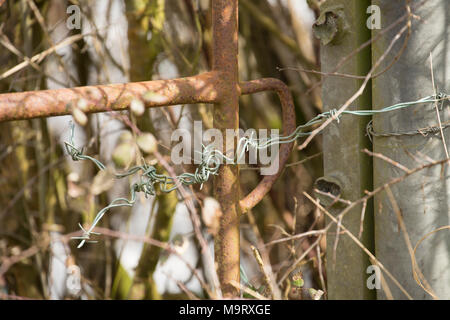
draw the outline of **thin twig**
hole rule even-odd
[[[380,279],[381,283],[381,286],[388,300],[394,300],[394,298],[391,291],[389,286],[385,278],[382,273],[383,272],[379,272]],[[372,265],[376,266],[377,264],[377,262],[370,258],[368,259],[371,261]]]
[[[367,200],[363,202],[363,204],[361,213],[360,224],[360,228],[358,236],[358,237],[360,240],[363,232],[363,226],[364,220],[367,204]]]
[[[252,245],[251,248],[251,249],[260,269],[264,277],[264,281],[267,287],[271,297],[274,298],[274,292],[272,284],[272,282],[265,269],[265,267],[262,259],[260,253],[257,248]]]
[[[390,158],[380,153],[375,153],[367,149],[365,149],[362,151],[369,155],[380,159],[387,162],[403,171],[407,173],[408,173],[412,170],[409,169],[405,166]]]
[[[270,282],[271,290],[273,299],[277,300],[281,300],[281,293],[279,289],[276,284],[276,276],[275,276],[270,262],[269,253],[264,244],[262,236],[260,232],[256,223],[255,218],[251,210],[248,213],[248,219],[251,226],[252,230],[256,237],[257,241],[257,245],[260,251],[260,256],[261,260],[265,266],[264,270],[265,270],[264,274],[267,276],[266,280]]]
[[[377,264],[388,276],[397,286],[405,295],[408,299],[412,300],[412,298],[406,290],[398,281],[384,266],[358,239],[358,238],[351,233],[342,223],[341,228],[367,255],[375,261],[377,261]],[[303,194],[335,223],[338,224],[338,220],[330,213],[324,208],[314,199],[307,193],[305,191]]]
[[[321,238],[322,240],[323,235],[321,233],[318,238],[310,245],[308,249],[304,251],[302,255],[297,259],[294,262],[285,272],[278,282],[279,286],[280,285],[284,282],[291,272],[295,270],[296,269],[298,264],[306,257],[311,250],[315,248],[316,245],[319,245]],[[328,230],[331,225],[332,224],[328,224],[328,226],[324,230]]]
[[[408,234],[404,221],[402,213],[394,196],[390,188],[391,187],[387,187],[385,191],[392,206],[396,215],[399,227],[402,232],[404,239],[409,252],[412,264],[412,267],[414,274],[418,274],[418,276],[424,283],[427,288],[425,291],[432,296],[433,299],[437,300],[438,298],[425,278],[423,274],[417,264],[414,252],[409,235]]]
[[[332,254],[333,262],[333,269],[335,269],[336,261],[336,256],[338,244],[340,236],[342,222],[343,216],[340,215],[338,218],[338,222],[336,228],[336,234],[334,243],[333,248],[333,256]]]
[[[231,280],[230,283],[232,286],[243,291],[248,294],[260,300],[270,300],[262,295],[246,286],[239,283],[234,280]]]
[[[270,246],[276,244],[294,240],[309,236],[323,234],[325,233],[325,229],[320,229],[322,230],[315,230],[302,233],[294,235],[279,239],[275,240],[269,242],[264,244],[265,247]]]
[[[444,134],[438,106],[437,101],[435,101],[435,106],[436,114],[440,131],[446,157],[448,159],[450,158],[449,155]],[[434,76],[433,63],[432,53],[430,51],[430,66],[431,72],[432,84],[435,96],[437,96],[437,89],[436,89]]]
[[[81,34],[79,35],[75,35],[67,38],[62,41],[54,46],[40,53],[35,55],[31,58],[26,59],[26,60],[10,69],[6,71],[0,75],[0,81],[14,74],[23,69],[32,63],[39,63],[43,61],[46,57],[55,52],[61,48],[68,46],[80,40],[84,37],[90,34]]]
[[[386,50],[376,62],[366,76],[362,84],[355,94],[352,95],[335,114],[334,116],[329,118],[320,125],[317,129],[313,130],[309,136],[305,140],[298,148],[298,150],[302,150],[307,147],[314,137],[318,134],[333,121],[339,117],[358,97],[362,95],[373,74],[376,69],[386,57],[392,49],[395,44],[400,38],[408,29],[408,25],[405,25],[396,35],[392,40]]]
[[[436,229],[430,232],[425,235],[418,241],[413,250],[413,254],[415,258],[415,256],[418,246],[427,238],[431,235],[439,231],[446,230],[450,229],[450,225],[448,226],[444,226]],[[416,265],[417,263],[415,259],[411,261],[413,262],[413,264],[412,268],[413,272],[413,275],[415,280],[419,285],[421,287],[428,293],[432,296],[432,292],[428,292],[428,290],[421,282],[419,278],[416,273],[416,269],[417,269]]]
[[[318,272],[321,285],[323,291],[324,291],[326,297],[327,295],[327,291],[325,283],[325,281],[323,273],[321,252],[320,243],[316,247],[317,256],[318,268]]]

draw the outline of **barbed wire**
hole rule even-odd
[[[204,183],[208,181],[211,176],[217,175],[221,164],[225,161],[229,164],[238,164],[251,148],[259,150],[267,148],[273,145],[278,145],[293,142],[302,137],[308,136],[313,133],[303,131],[332,117],[339,123],[342,115],[370,116],[410,107],[419,104],[441,102],[441,110],[444,101],[449,99],[449,95],[443,93],[439,94],[425,97],[416,101],[399,103],[391,106],[376,110],[345,110],[337,117],[337,109],[332,109],[318,115],[304,124],[297,127],[294,132],[286,136],[277,136],[269,138],[255,139],[254,132],[248,137],[243,137],[239,139],[236,152],[234,157],[229,157],[215,148],[215,144],[202,145],[202,152],[195,151],[201,154],[201,162],[193,174],[186,172],[174,177],[158,174],[155,167],[147,164],[143,158],[143,165],[133,167],[123,173],[113,174],[118,180],[141,172],[139,182],[132,184],[130,188],[131,199],[123,198],[117,198],[98,212],[89,229],[84,229],[80,223],[79,226],[83,232],[82,236],[72,238],[81,240],[78,248],[82,247],[86,242],[96,242],[89,239],[92,234],[100,234],[92,231],[106,212],[112,208],[126,206],[130,207],[134,205],[137,197],[137,193],[142,192],[147,198],[156,194],[156,184],[161,192],[168,193],[177,189],[182,185],[186,186],[200,184],[200,190]],[[65,142],[66,151],[74,161],[87,160],[92,161],[100,171],[106,170],[106,166],[99,160],[83,154],[84,148],[76,148],[74,141],[74,124],[70,121],[71,133],[69,142]],[[420,133],[425,136],[429,133],[439,132],[441,127],[432,127],[405,132],[389,133],[377,133],[373,131],[372,120],[367,125],[366,131],[369,136],[380,136],[411,135]],[[450,123],[442,126],[442,128],[450,127]]]
[[[75,147],[74,138],[74,128],[75,128],[74,124],[71,120],[69,124],[71,131],[70,138],[70,142],[64,141],[64,144],[67,152],[71,157],[73,161],[85,160],[89,160],[93,162],[100,170],[104,170],[107,168],[100,161],[92,157],[83,154],[84,152],[84,147],[80,148],[82,149],[78,149]]]
[[[374,131],[373,126],[373,122],[374,121],[370,120],[366,127],[366,134],[371,142],[373,142],[373,137],[383,137],[404,136],[408,136],[421,135],[425,137],[431,134],[436,135],[440,135],[440,129],[446,129],[450,127],[450,123],[443,123],[441,127],[439,126],[431,126],[413,130],[405,131],[391,132],[387,132],[381,133]]]
[[[374,131],[373,126],[373,120],[370,120],[366,127],[366,135],[372,143],[373,141],[373,137],[379,137],[408,136],[421,135],[425,137],[430,134],[437,135],[441,133],[441,127],[443,130],[450,127],[450,122],[442,123],[441,126],[430,126],[422,128],[412,130],[392,132],[378,132]],[[442,93],[440,93],[435,96],[432,96],[416,101],[419,103],[430,102],[441,102],[439,109],[442,110],[444,105],[444,101],[449,100],[449,95]],[[434,100],[429,99],[432,97],[434,97]]]
[[[203,156],[202,161],[194,173],[183,173],[175,177],[171,177],[163,174],[158,174],[155,167],[147,164],[143,158],[143,164],[139,166],[135,166],[123,173],[114,173],[115,178],[120,179],[136,174],[141,171],[139,182],[134,183],[130,188],[131,199],[123,198],[118,198],[114,200],[107,206],[98,212],[90,228],[86,230],[79,224],[80,227],[83,232],[82,236],[72,238],[82,240],[77,248],[80,248],[87,242],[96,242],[90,240],[90,235],[99,233],[92,232],[106,212],[112,208],[126,206],[130,207],[134,205],[137,197],[137,193],[142,192],[147,197],[156,195],[156,190],[155,185],[159,185],[160,192],[168,193],[174,191],[181,185],[187,185],[200,184],[201,188],[203,184],[208,181],[211,175],[216,175],[219,169],[221,163],[220,156],[225,156],[220,152],[212,148],[214,146],[205,146],[203,152]],[[99,160],[83,154],[84,148],[78,149],[74,143],[74,123],[70,122],[71,131],[70,142],[64,142],[68,153],[74,161],[89,160],[93,162],[101,171],[106,170],[106,166]]]

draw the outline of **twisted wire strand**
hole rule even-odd
[[[373,122],[374,121],[370,120],[366,127],[366,136],[368,136],[370,141],[373,142],[373,137],[383,137],[404,136],[408,136],[421,135],[425,137],[429,136],[430,134],[435,135],[439,135],[441,127],[439,126],[432,126],[426,127],[419,129],[407,131],[389,132],[382,132],[384,133],[375,132],[373,128]],[[442,124],[442,129],[444,130],[450,127],[450,123]]]
[[[103,164],[103,163],[96,159],[87,155],[83,155],[84,149],[85,148],[78,149],[75,147],[74,138],[74,124],[71,120],[69,123],[71,130],[70,138],[70,142],[65,141],[64,143],[67,152],[71,157],[73,161],[85,160],[89,160],[93,162],[99,169],[100,170],[105,170],[106,168]]]
[[[217,175],[221,164],[225,161],[230,164],[237,164],[251,148],[259,150],[273,146],[293,142],[302,137],[311,135],[313,131],[303,131],[308,128],[321,123],[330,118],[334,119],[339,123],[342,115],[370,116],[410,107],[419,104],[441,102],[440,108],[442,109],[444,101],[449,100],[450,96],[444,93],[434,95],[425,97],[416,101],[399,103],[391,106],[376,110],[344,110],[338,116],[338,110],[334,109],[321,113],[304,124],[299,126],[290,134],[286,136],[276,136],[272,138],[256,139],[253,132],[249,137],[243,137],[239,139],[236,152],[233,158],[227,156],[219,150],[215,149],[213,144],[202,146],[202,161],[193,173],[185,172],[175,177],[159,174],[154,166],[146,164],[144,159],[142,165],[133,167],[123,173],[114,174],[117,179],[125,178],[140,172],[139,182],[133,184],[130,188],[131,199],[123,198],[117,198],[98,212],[90,228],[86,230],[79,223],[83,236],[72,238],[81,240],[78,248],[82,247],[86,242],[96,242],[89,239],[92,234],[100,234],[92,231],[107,211],[116,207],[132,206],[136,203],[137,193],[142,192],[147,198],[156,194],[155,185],[158,184],[161,192],[168,193],[177,189],[182,185],[186,186],[200,184],[200,189],[212,176]],[[76,148],[74,141],[74,123],[70,122],[71,132],[70,141],[65,143],[66,151],[74,161],[90,160],[101,170],[105,170],[106,166],[100,161],[92,157],[83,154],[84,148]],[[407,132],[389,133],[377,133],[373,131],[371,120],[366,127],[366,131],[370,139],[375,136],[411,135],[420,133],[425,136],[430,133],[437,133],[441,127],[431,127]],[[449,123],[442,127],[443,128],[450,127]]]
[[[221,163],[219,157],[224,155],[210,146],[205,146],[203,154],[205,155],[202,161],[194,173],[182,173],[174,178],[163,174],[158,174],[155,167],[147,164],[144,159],[142,165],[133,167],[127,171],[122,173],[115,173],[114,176],[118,179],[125,178],[140,172],[139,182],[133,184],[130,188],[131,199],[123,198],[118,198],[114,200],[107,206],[100,210],[95,217],[91,225],[88,229],[83,228],[80,223],[79,226],[83,232],[82,236],[71,238],[82,240],[77,248],[81,248],[86,242],[97,242],[90,240],[92,234],[98,235],[100,233],[92,232],[101,219],[110,209],[118,207],[131,207],[135,204],[137,197],[137,193],[142,192],[147,198],[156,194],[155,184],[158,184],[161,192],[168,193],[174,191],[181,185],[187,185],[200,184],[201,186],[208,181],[211,175],[216,175],[219,169]],[[83,154],[84,148],[78,149],[74,143],[74,124],[70,122],[71,130],[70,142],[65,142],[66,149],[68,153],[74,161],[87,160],[94,162],[100,171],[106,170],[106,167],[102,162],[92,157]]]

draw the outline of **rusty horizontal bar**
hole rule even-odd
[[[0,122],[5,121],[29,119],[33,118],[66,115],[71,113],[71,103],[75,103],[82,98],[86,100],[87,104],[86,113],[124,110],[128,108],[130,101],[134,98],[140,98],[149,91],[155,93],[154,99],[145,101],[146,107],[156,107],[180,104],[213,103],[217,102],[219,77],[218,72],[207,72],[197,76],[168,80],[149,81],[121,84],[115,84],[37,91],[0,94]]]
[[[294,131],[296,127],[294,103],[289,89],[285,83],[280,80],[273,78],[264,78],[240,83],[241,93],[242,95],[255,93],[266,91],[273,91],[277,93],[282,107],[283,135],[288,135]],[[260,202],[264,196],[268,193],[275,182],[281,174],[287,161],[293,146],[293,143],[281,145],[279,152],[279,170],[276,174],[264,177],[255,189],[240,201],[241,214],[246,212]]]

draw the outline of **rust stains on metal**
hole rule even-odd
[[[152,92],[158,95],[155,99],[144,101],[147,107],[155,107],[179,104],[212,103],[217,101],[218,74],[214,72],[208,72],[201,75],[177,79],[140,82],[133,83],[92,86],[51,90],[22,92],[16,93],[0,94],[0,121],[19,120],[43,117],[71,114],[71,103],[75,103],[80,99],[85,99],[87,103],[86,113],[124,110],[129,107],[130,101],[134,98],[141,98],[148,92]]]
[[[239,103],[240,89],[238,79],[238,0],[213,0],[212,5],[213,37],[213,71],[218,72],[221,80],[218,85],[219,100],[214,109],[214,127],[220,130],[224,137],[226,129],[238,129],[239,121]],[[215,180],[215,196],[221,205],[222,213],[219,223],[219,230],[215,240],[215,253],[218,277],[221,283],[222,294],[226,297],[239,296],[239,290],[232,285],[233,281],[240,283],[240,266],[239,219],[240,215],[239,200],[239,169],[237,165],[226,165],[222,165]],[[227,150],[226,141],[223,150]]]
[[[275,91],[278,95],[282,108],[283,130],[283,135],[288,135],[294,131],[296,127],[295,116],[295,109],[291,93],[285,83],[277,79],[271,78],[266,78],[245,82],[240,84],[242,94],[250,94],[265,91]],[[293,143],[281,145],[279,152],[279,170],[276,174],[269,176],[265,176],[255,189],[243,199],[240,202],[240,207],[243,214],[260,202],[264,196],[268,193],[277,179],[281,174],[287,161],[293,146]]]
[[[72,106],[82,98],[87,102],[83,111],[89,113],[124,110],[128,108],[132,99],[139,98],[145,102],[146,107],[157,107],[181,104],[214,103],[214,126],[224,134],[227,129],[238,129],[239,119],[239,98],[241,94],[250,94],[265,91],[273,91],[277,93],[281,102],[283,122],[283,135],[289,135],[295,128],[295,113],[292,97],[288,88],[281,80],[269,78],[239,83],[238,74],[238,0],[212,0],[213,44],[213,71],[190,77],[168,80],[150,81],[122,84],[114,84],[40,91],[0,94],[0,122],[71,114]],[[239,297],[239,290],[232,285],[233,281],[240,283],[240,268],[239,221],[241,213],[245,213],[261,201],[281,174],[293,146],[293,143],[282,145],[279,152],[279,170],[275,175],[265,176],[256,188],[240,201],[239,169],[237,165],[222,165],[215,180],[215,194],[221,206],[222,214],[218,233],[215,240],[215,254],[218,274],[222,291],[225,297]],[[148,92],[154,93],[154,99],[143,99]]]

